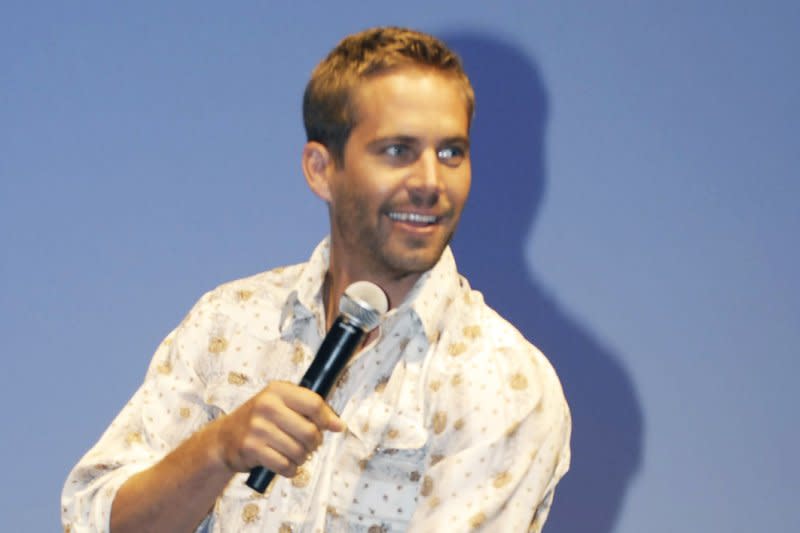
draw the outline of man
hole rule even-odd
[[[315,70],[305,92],[303,110],[308,139],[302,155],[303,172],[312,191],[329,205],[330,236],[319,245],[308,262],[226,284],[205,295],[157,350],[143,385],[98,442],[72,471],[64,487],[62,519],[68,531],[278,531],[282,532],[389,531],[539,531],[547,515],[556,483],[568,469],[570,418],[558,379],[544,356],[492,311],[458,274],[448,244],[456,227],[470,188],[469,130],[474,104],[472,88],[456,56],[434,37],[398,28],[376,28],[345,38]],[[327,330],[336,318],[338,302],[348,284],[360,280],[373,281],[385,291],[391,308],[351,361],[327,400],[297,385]],[[248,470],[260,464],[279,474],[263,497],[244,485]]]

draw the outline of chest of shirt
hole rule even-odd
[[[259,497],[235,479],[220,501],[217,513],[236,516],[235,522],[245,530],[252,524],[253,530],[313,531],[317,526],[328,532],[339,526],[348,531],[358,530],[359,524],[382,527],[384,531],[401,530],[413,512],[427,454],[429,437],[425,422],[423,371],[427,345],[421,338],[389,335],[381,338],[352,358],[327,399],[349,427],[343,434],[327,434],[323,445],[292,481],[278,478],[266,498]],[[241,330],[222,332],[229,345],[206,374],[206,401],[211,409],[223,413],[229,412],[258,392],[273,379],[298,382],[313,358],[317,339],[306,331],[295,331],[293,335],[271,338]],[[272,524],[270,516],[281,516],[283,522]]]

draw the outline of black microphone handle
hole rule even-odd
[[[352,354],[358,346],[365,333],[363,330],[347,322],[341,314],[336,320],[320,346],[312,363],[305,373],[299,385],[315,392],[325,398],[335,383],[338,377]],[[276,474],[263,466],[259,466],[252,469],[246,483],[252,489],[263,494]]]

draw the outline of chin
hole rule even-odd
[[[443,251],[445,246],[441,246],[430,249],[407,249],[386,255],[386,261],[398,275],[421,274],[433,268],[439,260]]]

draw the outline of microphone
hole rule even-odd
[[[377,285],[366,281],[359,281],[350,285],[340,299],[339,308],[340,314],[325,337],[312,363],[298,385],[316,392],[325,399],[352,354],[358,346],[366,333],[372,330],[379,324],[381,317],[388,309],[388,302],[385,294]],[[251,470],[245,485],[262,494],[276,474],[265,467],[259,466]]]

